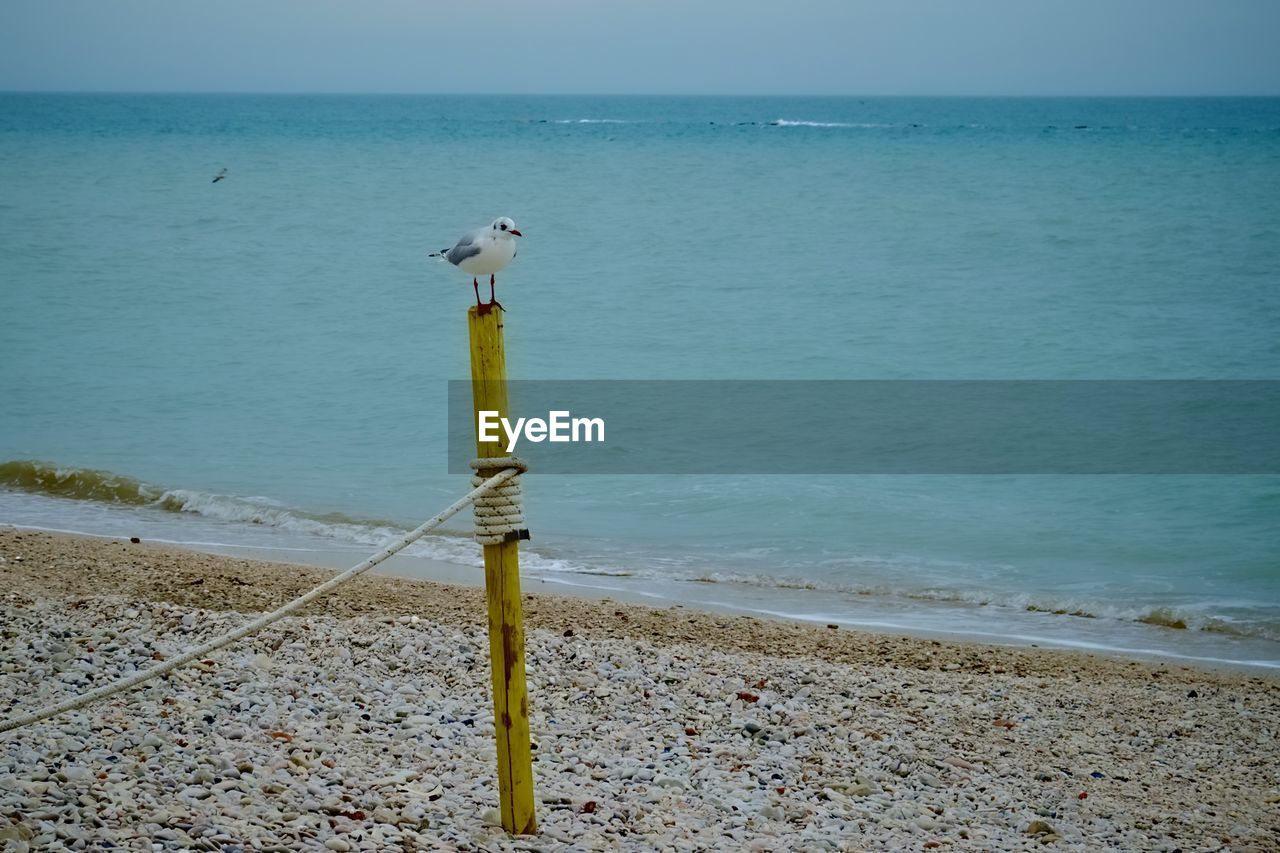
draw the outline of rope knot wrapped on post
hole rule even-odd
[[[515,456],[472,459],[469,466],[476,472],[471,479],[474,486],[504,470],[515,469],[520,472],[486,495],[475,499],[474,504],[475,538],[482,545],[500,544],[504,542],[530,539],[530,533],[525,526],[520,481],[522,474],[528,470],[527,463]]]

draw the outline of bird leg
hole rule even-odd
[[[478,279],[473,276],[473,287],[475,291],[477,300],[477,316],[483,316],[489,313],[495,304],[500,308],[503,307],[492,299],[492,280],[491,283],[491,302],[486,304],[481,301],[478,288]]]
[[[494,294],[495,278],[491,273],[491,280],[490,284],[491,288],[491,299],[489,305],[491,307],[496,306],[500,309],[504,308],[496,299]]]

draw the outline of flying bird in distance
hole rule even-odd
[[[216,183],[224,179],[227,173],[227,169],[225,167],[220,170],[220,172],[212,179],[212,183]]]
[[[511,218],[500,217],[487,226],[475,229],[464,234],[451,249],[443,249],[429,256],[448,262],[473,277],[473,285],[480,313],[486,313],[492,306],[503,307],[497,301],[494,294],[496,272],[506,267],[517,256],[515,238],[523,236]],[[487,305],[480,300],[478,277],[486,274],[490,276],[491,296]]]

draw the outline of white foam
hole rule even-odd
[[[778,119],[768,123],[773,126],[784,127],[842,128],[879,129],[896,127],[892,124],[878,123],[820,122],[816,121],[800,120]]]
[[[166,506],[177,506],[181,512],[197,514],[204,517],[221,521],[256,524],[309,535],[354,542],[365,545],[376,545],[403,534],[403,530],[388,527],[362,524],[321,521],[290,510],[275,502],[271,504],[229,496],[184,490],[169,490],[160,500]]]

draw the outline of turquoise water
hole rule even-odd
[[[529,379],[1280,379],[1280,99],[1077,99],[539,98],[0,95],[0,464],[0,522],[185,541],[306,549],[366,547],[438,510],[464,487],[445,472],[446,380],[467,377],[465,321],[471,283],[425,258],[469,228],[509,214],[524,232],[518,260],[499,276],[513,377]],[[1120,476],[530,477],[528,513],[536,536],[525,564],[531,574],[568,583],[609,584],[808,618],[978,633],[1236,660],[1280,661],[1280,477]],[[420,555],[472,564],[477,550],[459,535],[431,539]],[[138,496],[121,484],[90,469],[148,485]]]

